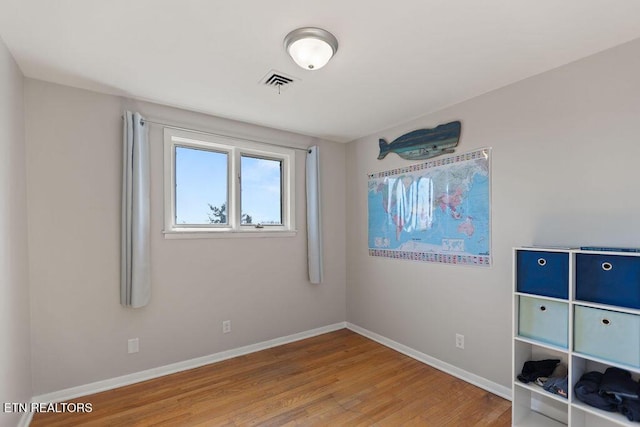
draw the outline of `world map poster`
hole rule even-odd
[[[369,255],[399,259],[460,265],[491,266],[490,163],[491,148],[484,148],[475,151],[436,159],[427,162],[368,175],[368,239]]]

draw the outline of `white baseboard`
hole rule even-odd
[[[28,412],[23,413],[23,414],[17,426],[18,427],[29,427],[33,417],[33,412],[28,411]]]
[[[312,337],[341,329],[346,328],[426,364],[477,386],[511,401],[511,389],[498,384],[437,359],[375,333],[348,322],[340,322],[334,324],[242,347],[134,373],[110,379],[39,395],[33,397],[31,401],[38,403],[51,403],[60,402],[117,388],[206,365]],[[33,413],[25,413],[17,426],[26,427],[30,424]]]
[[[270,348],[346,328],[346,321],[334,324],[250,345],[217,353],[142,371],[110,379],[39,395],[33,397],[32,402],[43,403],[52,403],[65,401],[76,398],[156,378],[178,372],[191,369]],[[21,425],[29,426],[30,418],[25,425],[21,420]]]
[[[508,400],[512,400],[512,393],[511,389],[496,383],[430,356],[421,352],[363,328],[346,321],[346,327],[351,330],[357,333],[419,361],[479,387]]]

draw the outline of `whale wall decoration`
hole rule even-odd
[[[461,124],[459,120],[445,124],[443,124],[431,129],[421,129],[410,132],[399,137],[390,143],[383,139],[379,139],[380,152],[378,158],[380,160],[384,159],[388,153],[394,152],[404,159],[409,160],[420,160],[435,157],[440,155],[453,153],[455,148],[458,144],[461,128]]]

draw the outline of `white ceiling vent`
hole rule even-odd
[[[261,79],[260,83],[277,90],[279,93],[285,90],[295,82],[299,81],[299,79],[281,72],[273,70],[271,70]]]

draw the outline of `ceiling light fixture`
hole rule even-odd
[[[285,49],[295,62],[301,67],[308,70],[317,70],[325,66],[338,49],[338,42],[335,36],[323,29],[312,27],[304,27],[292,31],[285,37],[284,41]]]

